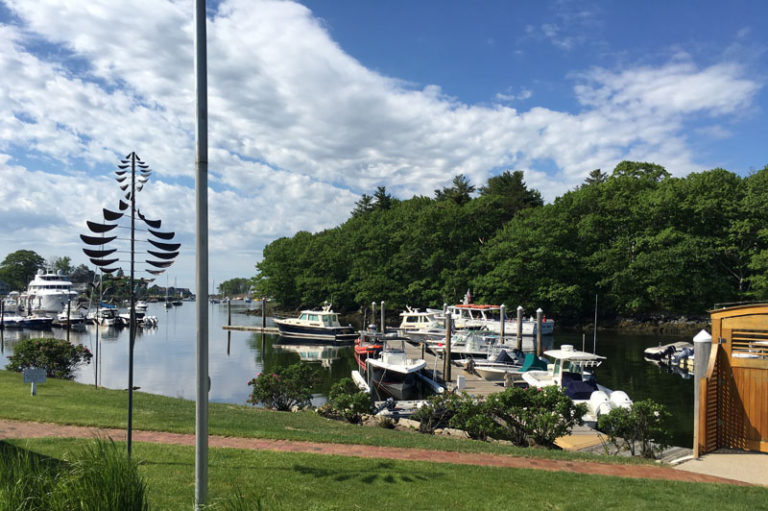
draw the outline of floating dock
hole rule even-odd
[[[224,325],[221,327],[225,330],[236,331],[244,331],[257,332],[271,334],[279,334],[279,328],[271,326],[263,327],[259,325]]]

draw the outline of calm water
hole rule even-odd
[[[320,378],[319,395],[325,395],[334,381],[347,376],[356,366],[351,347],[308,346],[284,342],[279,336],[248,332],[231,332],[221,329],[228,322],[227,304],[209,305],[209,370],[211,381],[210,401],[245,404],[250,392],[248,381],[262,371],[268,371],[302,360],[318,366]],[[693,382],[643,361],[643,350],[648,346],[688,339],[668,336],[643,336],[600,333],[597,342],[597,353],[608,358],[596,372],[600,383],[610,388],[624,390],[634,401],[650,398],[665,405],[673,414],[673,444],[690,447],[692,440],[693,416]],[[157,328],[138,330],[134,354],[134,385],[141,387],[141,391],[193,400],[195,396],[196,336],[195,303],[186,302],[182,305],[166,310],[162,304],[150,304],[148,313],[160,318]],[[128,330],[99,327],[100,385],[114,389],[127,389]],[[9,330],[4,333],[5,343],[0,363],[4,367],[16,341],[21,338],[47,336],[66,338],[66,330],[55,328],[44,332]],[[242,313],[250,304],[232,302],[232,325],[256,325],[261,323],[260,315],[247,315]],[[71,340],[85,345],[96,354],[96,326],[88,326],[84,333],[70,332]],[[552,340],[555,347],[571,343],[578,349],[582,349],[582,336],[578,334],[557,334]],[[93,385],[95,378],[94,362],[78,371],[76,381]],[[587,336],[585,349],[592,352],[593,339]]]

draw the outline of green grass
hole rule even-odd
[[[582,460],[598,460],[615,463],[648,463],[640,458],[611,457],[544,449],[526,449],[492,443],[432,436],[414,432],[398,431],[375,427],[363,427],[323,418],[313,412],[286,413],[270,411],[253,407],[210,403],[209,432],[215,435],[355,444],[419,448],[454,451],[508,454],[519,456]],[[38,386],[37,397],[30,396],[29,384],[24,384],[21,374],[0,370],[0,418],[101,427],[125,428],[127,423],[127,392],[94,387],[64,380],[50,379]],[[139,430],[163,431],[193,434],[195,425],[195,402],[138,392],[134,392],[133,429]]]
[[[335,456],[226,449],[211,449],[209,456],[209,503],[218,504],[214,509],[223,509],[222,501],[240,493],[253,510],[259,501],[263,510],[352,510],[356,509],[399,510],[403,509],[436,510],[495,510],[520,508],[528,510],[639,509],[678,510],[682,507],[699,510],[756,510],[768,508],[768,488],[627,479],[556,472],[401,461],[348,458]],[[190,510],[194,497],[194,447],[188,447],[135,443],[134,458],[138,460],[140,473],[147,481],[151,508],[157,510]],[[9,443],[54,458],[62,458],[67,451],[80,449],[88,440],[39,439],[35,440],[15,440]]]

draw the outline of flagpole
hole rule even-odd
[[[196,155],[196,309],[197,327],[197,361],[195,467],[195,510],[201,510],[205,507],[208,491],[208,394],[209,390],[208,355],[208,224],[207,186],[208,160],[207,119],[207,62],[206,39],[206,0],[195,0],[194,22],[195,28],[195,54],[194,63],[196,86],[196,126],[195,133]]]

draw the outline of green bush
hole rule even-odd
[[[362,422],[362,416],[371,413],[373,406],[373,401],[371,395],[365,392],[361,392],[354,382],[351,378],[343,378],[332,386],[329,395],[329,402],[332,410],[337,414],[353,424],[358,424]]]
[[[616,447],[617,451],[626,450],[634,457],[639,449],[639,454],[644,457],[654,458],[669,445],[669,434],[665,424],[670,414],[663,405],[648,399],[643,401],[635,402],[631,408],[614,408],[608,414],[600,416],[598,420],[598,429],[606,433],[609,437],[609,441]]]
[[[247,402],[254,405],[261,403],[267,408],[283,411],[289,411],[295,408],[305,408],[310,406],[311,393],[315,377],[315,370],[309,365],[299,363],[276,369],[271,373],[261,373],[255,378],[248,382],[248,385],[254,387]]]
[[[465,431],[471,438],[486,441],[489,437],[498,439],[503,438],[503,430],[492,414],[488,413],[488,409],[487,402],[482,399],[476,399],[465,393],[461,393],[453,398],[450,403],[452,415],[449,421],[449,426]]]
[[[575,405],[560,387],[548,386],[541,389],[512,387],[488,396],[486,404],[488,413],[493,415],[501,425],[506,438],[518,445],[525,446],[534,444],[553,448],[556,438],[570,433],[574,425],[583,423],[581,417],[587,412],[584,404]]]
[[[456,394],[452,392],[445,392],[442,394],[437,394],[429,397],[424,405],[419,408],[412,416],[413,420],[419,421],[419,431],[423,433],[433,434],[436,429],[448,426],[451,418],[455,412],[454,402],[457,398]]]
[[[48,377],[70,379],[74,377],[73,373],[76,367],[90,362],[92,355],[88,349],[81,345],[74,345],[63,339],[47,338],[37,338],[33,339],[25,339],[18,342],[14,348],[14,353],[8,358],[9,362],[6,366],[8,370],[20,372],[27,368],[44,368]]]

